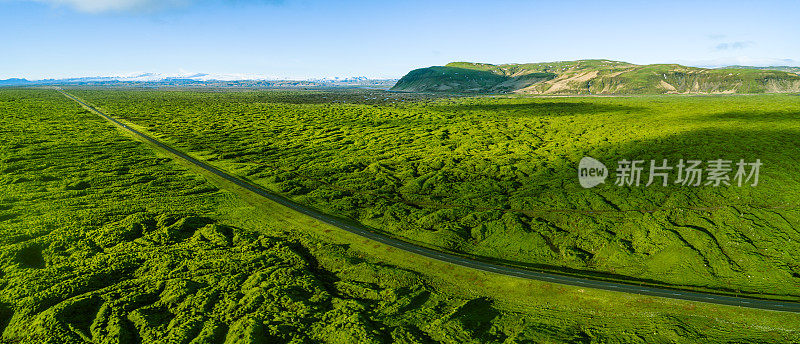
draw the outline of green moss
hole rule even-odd
[[[161,342],[175,343],[352,341],[443,342],[608,341],[657,342],[681,340],[712,342],[797,342],[797,319],[790,314],[723,307],[559,286],[489,274],[424,259],[338,232],[275,205],[268,205],[208,176],[208,181],[115,130],[112,126],[50,90],[0,90],[1,159],[15,166],[0,176],[0,212],[7,216],[0,226],[0,328],[3,342],[116,343]],[[214,162],[260,181],[263,175],[276,175],[272,182],[299,181],[308,202],[325,205],[329,196],[345,200],[340,209],[360,215],[353,207],[366,207],[375,221],[446,239],[468,250],[466,231],[487,222],[497,243],[505,227],[520,235],[562,234],[563,219],[488,211],[450,210],[429,212],[358,191],[363,190],[397,200],[405,196],[486,206],[498,202],[520,202],[513,193],[496,191],[526,185],[519,181],[529,169],[496,162],[521,159],[496,153],[528,154],[523,148],[508,144],[478,164],[499,177],[490,181],[463,173],[463,153],[465,124],[482,122],[485,127],[471,134],[480,145],[490,138],[478,134],[517,136],[513,121],[495,125],[486,119],[496,106],[507,109],[505,120],[525,118],[525,111],[615,111],[619,103],[543,106],[525,100],[522,107],[471,100],[459,100],[458,121],[447,108],[452,100],[410,108],[388,106],[358,92],[335,94],[352,104],[332,106],[318,100],[331,94],[267,92],[232,94],[176,93],[170,95],[183,110],[162,103],[162,93],[114,92],[114,97],[127,97],[174,114],[157,120],[144,110],[137,118],[165,136],[175,135],[197,147],[220,151],[238,145],[229,159]],[[293,168],[303,149],[312,154],[330,155],[325,173],[306,180],[307,171],[277,172],[254,158],[279,158]],[[638,252],[661,252],[675,240],[653,224],[644,231],[620,232]],[[581,243],[562,237],[551,242],[575,257],[582,251],[595,254],[608,244],[587,235]],[[420,160],[394,145],[390,154],[373,151],[382,138],[360,133],[370,126],[389,131],[392,140],[427,157]],[[227,114],[230,125],[248,123],[237,130],[229,129],[209,111],[199,111],[191,104],[207,97],[206,105],[220,111],[230,104],[239,104]],[[349,145],[381,163],[341,159],[338,145]],[[338,171],[349,171],[348,190],[327,191],[318,187],[321,181],[343,183]],[[282,120],[263,115],[280,111],[296,119],[323,109],[313,121]],[[116,110],[122,107],[108,92],[90,92]],[[64,190],[65,181],[85,181],[90,187],[83,190]],[[687,243],[713,245],[702,235],[685,234]],[[412,179],[419,195],[396,194]],[[264,144],[280,139],[285,151],[264,150]],[[296,130],[307,131],[317,150],[310,150]],[[475,185],[453,192],[451,182],[469,180]],[[702,218],[677,218],[693,226],[703,226]],[[591,217],[579,217],[578,226],[596,224]],[[551,200],[569,202],[573,199],[553,192]],[[548,117],[559,131],[576,125],[559,126],[557,117]],[[459,226],[437,229],[437,222],[451,222]],[[549,138],[536,130],[536,143]],[[780,215],[757,214],[775,222]],[[422,229],[405,223],[421,219]],[[293,135],[297,142],[270,135]],[[175,130],[197,125],[192,133]],[[227,128],[224,137],[214,136],[220,128]],[[544,124],[535,121],[526,131]],[[203,112],[212,118],[194,118]],[[431,196],[429,190],[448,193]]]

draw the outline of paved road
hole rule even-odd
[[[559,274],[533,271],[486,262],[460,256],[431,249],[390,237],[370,230],[356,223],[325,214],[311,208],[301,205],[281,196],[273,194],[258,186],[240,179],[168,146],[153,138],[122,123],[87,104],[78,98],[57,88],[63,95],[77,102],[90,111],[99,115],[128,131],[174,155],[252,192],[293,210],[360,236],[409,252],[430,258],[462,266],[505,275],[573,286],[584,287],[676,299],[778,311],[795,312],[800,313],[800,303],[729,296],[664,288],[627,284]]]

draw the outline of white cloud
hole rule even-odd
[[[751,46],[755,43],[751,41],[736,41],[734,42],[728,42],[720,43],[716,45],[715,50],[737,50],[746,48]]]
[[[182,7],[190,4],[193,0],[27,0],[36,2],[48,4],[58,7],[67,7],[81,12],[92,13],[115,12],[149,12],[161,10],[169,8]]]
[[[245,4],[255,4],[262,5],[264,4],[277,5],[283,4],[283,0],[226,0],[222,1],[218,0],[0,0],[0,2],[5,1],[24,1],[48,4],[54,7],[66,7],[78,11],[92,14],[122,12],[147,13],[159,11],[174,8],[188,7],[190,5],[218,1],[224,4],[233,6]]]

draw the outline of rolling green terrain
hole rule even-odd
[[[665,94],[682,93],[705,94],[749,93],[777,93],[800,92],[800,76],[790,70],[782,71],[752,68],[708,69],[682,66],[674,64],[637,65],[624,62],[605,60],[580,60],[539,63],[494,65],[482,63],[458,62],[414,70],[399,80],[392,90],[397,91],[457,93],[507,93],[569,95],[582,94]]]
[[[793,299],[800,297],[800,261],[795,253],[800,248],[799,173],[796,148],[800,143],[800,100],[790,95],[692,97],[670,96],[599,98],[526,98],[522,97],[432,98],[418,95],[375,92],[193,92],[73,90],[75,94],[119,118],[125,118],[181,149],[295,200],[415,242],[463,254],[489,258],[502,263],[603,278],[718,292]],[[613,180],[590,190],[578,186],[576,168],[582,156],[591,156],[605,162],[613,172],[616,162],[625,158],[676,162],[680,159],[763,161],[758,186],[614,186]]]
[[[515,328],[516,315],[499,313],[487,298],[458,299],[435,291],[417,273],[369,261],[341,245],[329,245],[285,230],[291,228],[268,217],[262,220],[251,214],[254,209],[179,166],[119,133],[109,124],[51,90],[0,91],[2,162],[0,209],[2,240],[0,244],[0,330],[3,343],[165,343],[358,342],[412,342],[476,340],[501,340],[510,336],[531,336]],[[581,328],[554,327],[550,336],[568,338],[581,335]],[[231,213],[245,213],[246,218],[231,218]],[[231,225],[245,223],[246,229]]]
[[[260,200],[220,180],[191,169],[115,130],[113,126],[52,90],[2,89],[0,93],[0,228],[0,343],[137,343],[396,342],[400,343],[537,342],[795,342],[800,340],[800,319],[794,314],[743,309],[554,285],[479,272],[398,252],[326,226],[271,203]],[[392,115],[434,109],[413,123],[425,130],[425,120],[443,124],[441,106],[512,102],[508,99],[437,100],[425,98],[378,99],[374,92],[249,92],[217,93],[113,90],[75,92],[118,108],[134,99],[163,111],[160,117],[143,111],[139,119],[161,120],[165,130],[172,121],[186,120],[183,130],[171,133],[196,149],[239,139],[242,131],[260,127],[257,142],[270,142],[269,136],[305,122],[279,116],[314,113],[340,116],[330,120],[345,121],[348,112],[360,119],[374,111],[390,122]],[[210,160],[245,173],[258,165],[243,159],[253,157],[232,149],[234,156],[216,156]],[[239,120],[222,109],[247,105],[258,107],[273,121]],[[215,109],[229,120],[192,128],[200,114],[190,103]],[[293,130],[295,148],[333,155],[336,147],[319,149],[297,133]],[[209,140],[218,126],[237,127],[226,140]],[[332,203],[344,212],[358,213],[344,205],[355,201],[354,194]],[[451,149],[431,155],[436,165]],[[326,123],[315,116],[304,123],[314,126]],[[386,185],[377,176],[363,186]],[[409,145],[408,138],[392,133],[399,144]],[[302,159],[287,148],[283,159]],[[301,187],[310,180],[300,176],[292,187]],[[778,104],[789,98],[759,98]],[[286,179],[269,185],[286,188]],[[373,194],[394,194],[374,187]],[[549,104],[553,110],[571,106]],[[336,146],[338,134],[327,140]],[[444,182],[436,188],[452,188]],[[414,105],[392,106],[411,101]]]

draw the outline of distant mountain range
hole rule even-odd
[[[751,66],[731,65],[733,66],[722,67],[725,69],[749,69],[768,70],[781,71],[788,72],[796,74],[800,74],[800,67],[792,66],[779,66],[759,67]]]
[[[154,73],[143,73],[125,76],[107,76],[52,79],[29,80],[21,78],[13,78],[0,80],[0,86],[33,86],[56,85],[86,85],[109,86],[168,86],[253,87],[281,88],[324,87],[363,87],[388,88],[394,85],[398,79],[372,79],[364,77],[331,78],[296,80],[286,80],[250,75],[231,75],[209,74],[200,73],[187,75],[166,75]]]
[[[559,95],[602,94],[674,94],[783,93],[800,92],[800,67],[786,66],[757,67],[753,66],[730,66],[719,68],[701,68],[670,64],[639,65],[611,60],[578,60],[554,62],[498,65],[482,63],[458,62],[413,70],[400,79],[373,79],[362,77],[286,80],[255,75],[193,74],[169,75],[154,73],[144,73],[119,76],[107,76],[30,80],[19,78],[0,80],[0,86],[35,86],[60,85],[162,87],[169,86],[190,87],[310,88],[365,88],[390,89],[394,91],[472,94],[501,94],[505,93]]]
[[[437,66],[413,70],[399,80],[391,90],[399,91],[478,94],[491,93],[545,94],[560,95],[583,94],[660,94],[683,93],[712,94],[743,93],[777,93],[800,92],[800,67],[763,67],[733,66],[713,69],[682,66],[677,64],[638,65],[625,62],[606,60],[580,60],[539,63],[494,65],[485,63],[455,62],[442,66]]]

